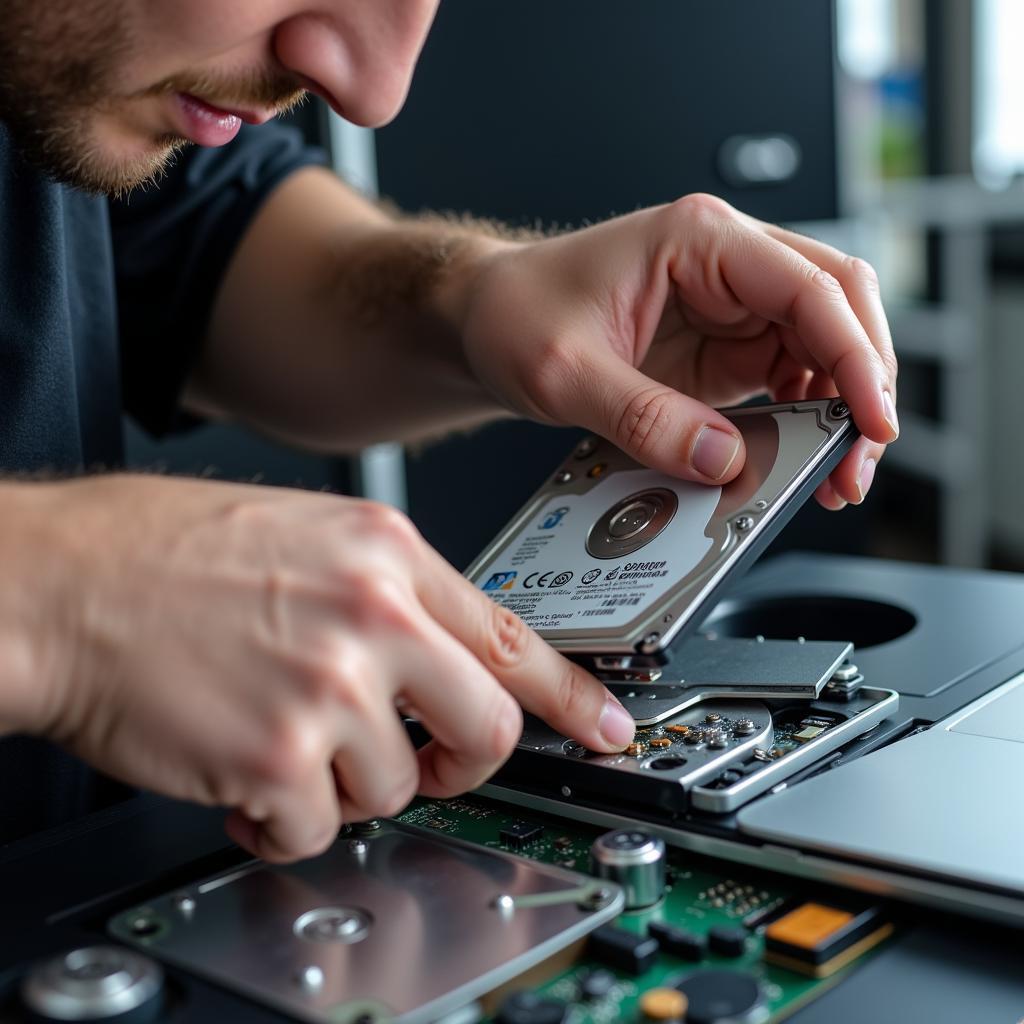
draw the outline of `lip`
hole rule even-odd
[[[174,97],[177,110],[180,134],[201,146],[219,146],[231,141],[237,135],[242,123],[257,125],[264,123],[274,116],[274,110],[225,109],[214,105],[199,97],[184,93],[177,93]]]

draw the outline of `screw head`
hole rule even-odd
[[[829,410],[830,417],[836,419],[842,419],[847,418],[850,414],[850,410],[848,405],[844,400],[840,400],[833,403]]]
[[[304,967],[296,974],[296,982],[301,988],[310,993],[317,992],[323,987],[325,979],[324,973],[321,967],[315,964],[311,964]]]
[[[644,646],[651,646],[657,643],[660,638],[660,633],[655,631],[649,633],[644,637],[642,642]]]
[[[140,938],[148,938],[157,934],[161,929],[160,922],[154,917],[146,913],[138,915],[130,922],[129,927],[133,935]]]
[[[738,532],[747,532],[754,527],[754,518],[748,515],[741,515],[734,520],[734,525]]]
[[[837,682],[844,683],[852,682],[860,673],[858,666],[847,661],[838,667],[833,674],[832,679]]]
[[[576,459],[585,459],[594,452],[597,446],[597,442],[595,438],[589,437],[582,440],[576,447],[574,454]]]
[[[174,899],[174,905],[177,910],[183,917],[190,918],[194,912],[196,907],[196,902],[194,898],[187,894],[183,893],[178,895]]]
[[[609,904],[613,898],[612,890],[604,887],[598,887],[582,898],[579,903],[580,908],[587,911],[596,911],[601,909]]]
[[[573,479],[573,474],[568,470],[562,470],[555,474],[554,482],[560,484],[565,484],[569,482]]]

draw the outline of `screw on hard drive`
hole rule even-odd
[[[554,476],[554,481],[559,484],[564,484],[570,482],[573,478],[573,474],[567,470],[561,470]]]
[[[754,520],[752,516],[746,515],[741,515],[734,520],[734,527],[740,532],[747,532],[753,528],[754,524]]]
[[[829,416],[834,419],[846,419],[850,414],[850,410],[848,404],[841,400],[834,403],[829,410]]]
[[[860,673],[858,666],[850,662],[846,662],[838,667],[837,667],[832,677],[834,681],[842,683],[848,683],[855,679]]]
[[[129,925],[130,930],[135,937],[142,938],[148,938],[154,936],[161,931],[161,927],[160,922],[154,917],[144,913],[132,919]]]
[[[323,970],[319,965],[307,965],[298,972],[295,977],[296,984],[304,990],[310,993],[318,993],[323,987],[325,979]]]
[[[642,649],[655,648],[660,638],[660,633],[655,631],[645,635],[642,641]]]
[[[505,914],[511,914],[515,909],[515,901],[514,897],[508,894],[500,894],[492,900],[492,904],[496,909]]]
[[[581,909],[588,911],[597,911],[602,909],[608,905],[614,897],[613,890],[603,887],[599,887],[594,889],[581,899],[578,904]]]
[[[191,918],[196,908],[196,901],[192,896],[186,893],[182,893],[175,896],[173,902],[175,908],[181,915],[187,919]]]
[[[597,446],[597,442],[595,438],[590,437],[582,440],[577,446],[574,452],[574,457],[579,460],[585,459],[594,452]]]

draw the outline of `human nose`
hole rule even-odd
[[[414,67],[437,6],[433,0],[417,3],[406,0],[395,4],[377,3],[369,5],[337,4],[338,11],[325,10],[297,15],[280,24],[275,30],[273,46],[278,63],[297,76],[312,91],[323,97],[339,115],[358,124],[374,127],[385,124],[397,114],[405,100]]]

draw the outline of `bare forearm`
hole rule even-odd
[[[295,175],[271,198],[235,257],[216,305],[209,342],[186,399],[201,413],[238,418],[308,447],[342,450],[385,439],[415,439],[502,415],[503,410],[470,373],[461,348],[460,318],[477,269],[492,255],[517,244],[481,227],[437,218],[395,218],[349,191],[325,171],[313,170]]]
[[[58,678],[66,674],[65,650],[55,639],[65,630],[61,603],[55,599],[54,574],[61,557],[49,534],[49,523],[61,511],[53,500],[55,484],[2,482],[0,486],[0,562],[4,567],[4,585],[0,589],[0,733],[46,731],[56,716],[55,698]]]

